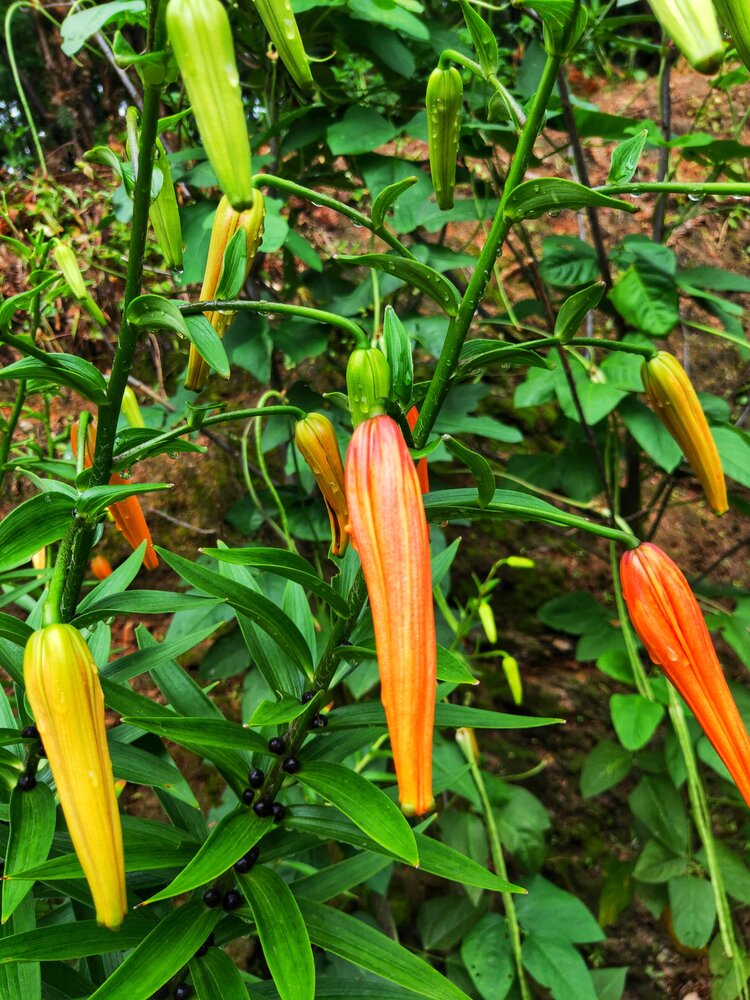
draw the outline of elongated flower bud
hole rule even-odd
[[[348,361],[346,373],[347,390],[352,421],[355,428],[369,416],[371,410],[378,400],[389,396],[391,381],[390,368],[383,353],[377,349],[359,348],[352,352]]]
[[[156,198],[151,203],[149,210],[149,217],[166,266],[173,270],[181,270],[183,262],[183,247],[181,226],[178,203],[167,156],[161,141],[157,139],[155,165],[162,173],[162,185]]]
[[[710,508],[719,516],[728,510],[726,487],[720,458],[704,413],[692,384],[677,358],[667,352],[659,352],[651,360],[642,362],[641,373],[647,398],[655,412],[682,450],[688,463],[701,485]]]
[[[418,478],[423,495],[430,492],[427,456],[418,460],[416,467]],[[406,418],[409,428],[413,431],[419,416],[419,410],[415,405],[406,413]]]
[[[310,67],[290,0],[254,0],[254,4],[261,18],[270,38],[284,65],[299,88],[305,92],[315,89]]]
[[[252,208],[239,212],[233,209],[226,197],[222,198],[217,207],[212,228],[208,255],[201,292],[201,301],[209,301],[215,297],[221,281],[227,247],[238,230],[244,230],[246,235],[245,271],[242,285],[246,281],[262,240],[265,220],[265,204],[261,192],[256,190]],[[208,375],[208,366],[192,344],[191,344],[185,388],[198,392],[204,388]],[[232,312],[209,311],[204,314],[220,336],[224,337],[236,314]]]
[[[685,577],[674,562],[658,547],[650,543],[643,543],[622,556],[620,571],[624,597],[632,623],[652,661],[659,666],[684,699],[735,781],[745,801],[750,805],[750,739],[728,688],[703,616]]]
[[[430,171],[439,209],[446,210],[453,208],[457,156],[461,124],[463,89],[461,75],[455,67],[444,69],[437,67],[429,76],[426,93],[426,101]]]
[[[111,565],[107,559],[101,555],[95,555],[90,561],[90,568],[95,578],[101,581],[105,579],[112,574],[113,570]]]
[[[145,427],[145,423],[143,419],[137,399],[133,390],[130,386],[126,386],[122,398],[121,411],[130,427],[137,428],[141,428]]]
[[[119,531],[134,550],[145,540],[146,548],[143,564],[146,569],[152,570],[158,567],[158,558],[153,547],[151,534],[137,496],[130,496],[107,507]],[[92,466],[96,439],[95,423],[91,421],[87,428],[84,462],[86,468]],[[74,455],[78,454],[78,422],[71,427],[71,444]],[[117,473],[112,473],[109,484],[124,485],[128,481]]]
[[[746,0],[714,0],[715,7],[724,26],[730,36],[740,58],[746,67],[750,70],[750,8]]]
[[[346,460],[346,494],[350,512],[352,539],[361,559],[371,606],[381,684],[381,692],[392,749],[402,810],[408,815],[424,813],[432,807],[432,751],[436,674],[436,645],[428,532],[421,490],[415,467],[398,426],[390,417],[380,415],[363,421],[354,431]]]
[[[348,536],[346,529],[349,519],[344,483],[344,469],[334,428],[328,418],[318,413],[311,413],[305,418],[297,422],[295,428],[295,442],[302,456],[312,472],[325,501],[331,528],[331,552],[337,556],[343,556],[348,545]]]
[[[204,148],[221,188],[235,209],[240,210],[251,207],[253,201],[251,154],[229,19],[221,0],[168,0],[166,19],[169,38],[187,93]]]
[[[74,847],[93,897],[98,923],[112,929],[120,927],[126,911],[125,875],[122,835],[104,719],[104,702],[96,665],[81,634],[70,624],[53,624],[36,631],[28,641],[24,656],[24,677],[26,692],[55,782],[60,802]]]
[[[51,252],[55,262],[65,278],[71,292],[76,299],[96,322],[103,327],[106,323],[106,318],[88,292],[74,250],[66,244],[59,242],[53,248]]]
[[[724,53],[724,46],[711,0],[648,0],[655,17],[665,31],[692,66],[698,71],[705,74],[713,74],[722,64]]]

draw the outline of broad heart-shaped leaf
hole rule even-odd
[[[213,326],[203,314],[184,317],[186,336],[195,347],[198,352],[208,365],[212,369],[223,378],[228,378],[230,373],[229,364],[225,349],[221,339]]]
[[[447,315],[453,317],[457,315],[460,302],[460,295],[456,287],[438,271],[417,260],[401,257],[394,254],[369,253],[360,255],[337,255],[336,260],[340,263],[355,266],[369,266],[393,276],[422,291],[442,308]]]
[[[484,74],[493,74],[497,71],[498,59],[498,47],[495,33],[476,10],[465,0],[460,0],[463,15],[471,36],[473,46]]]
[[[417,865],[419,861],[414,833],[396,805],[375,785],[358,773],[342,765],[321,761],[305,763],[297,776],[299,781],[329,801],[348,817],[373,840],[401,859],[412,865]]]
[[[598,305],[606,287],[604,281],[599,281],[576,292],[564,301],[558,313],[555,323],[554,334],[562,343],[566,343],[574,337],[588,313]]]
[[[148,483],[142,484],[128,483],[121,485],[107,485],[91,487],[83,491],[79,496],[76,503],[76,508],[79,513],[88,517],[94,517],[101,513],[112,504],[120,502],[131,496],[173,489],[172,484],[160,483]]]
[[[632,754],[612,741],[602,740],[587,754],[583,764],[580,777],[581,794],[586,799],[596,796],[617,784],[627,776],[632,766],[633,761]]]
[[[259,818],[251,810],[243,808],[224,816],[210,834],[192,860],[170,884],[147,901],[151,903],[189,891],[214,879],[231,868],[234,863],[251,849],[272,827],[272,820]]]
[[[511,222],[518,222],[528,218],[537,218],[544,213],[556,214],[564,209],[576,211],[588,207],[616,209],[632,213],[637,211],[638,207],[622,200],[609,197],[576,182],[557,178],[541,178],[535,181],[527,181],[513,189],[504,204],[504,214]]]
[[[134,949],[92,996],[89,1000],[133,1000],[134,996],[149,996],[157,990],[185,965],[209,936],[221,917],[221,912],[207,907],[198,899],[186,903],[161,920],[154,930]]]
[[[473,339],[465,342],[461,350],[456,375],[463,376],[476,373],[491,365],[497,364],[501,368],[508,368],[518,366],[553,369],[556,365],[535,351],[497,340]]]
[[[172,301],[156,294],[144,294],[134,299],[130,304],[127,311],[126,318],[129,325],[145,330],[165,329],[184,337],[188,336],[185,320],[178,306]]]
[[[104,619],[120,614],[134,614],[138,615],[157,614],[170,614],[180,611],[188,611],[220,603],[218,599],[164,591],[138,590],[108,595],[87,606],[85,610],[74,619],[73,623],[78,629]],[[2,524],[0,524],[0,535],[2,532]]]
[[[137,22],[138,16],[145,13],[146,6],[143,0],[110,0],[112,1],[69,14],[62,23],[61,32],[63,40],[62,49],[67,56],[75,55],[83,46],[88,38],[114,19]]]
[[[259,593],[255,593],[247,587],[162,548],[157,546],[158,552],[169,566],[190,585],[226,601],[236,610],[245,615],[268,634],[289,657],[306,673],[311,675],[313,667],[310,650],[304,637],[292,620],[282,612],[278,605]]]
[[[191,959],[189,966],[192,982],[195,989],[197,1000],[248,1000],[248,990],[239,970],[228,954],[219,948],[212,947],[202,956]]]
[[[54,492],[44,492],[34,496],[12,509],[0,523],[0,571],[12,569],[27,561],[36,552],[63,537],[71,522],[74,500],[65,494]]]
[[[629,751],[639,750],[649,742],[664,715],[664,707],[657,702],[649,701],[640,694],[615,694],[610,699],[610,711],[613,725],[622,746]]]
[[[15,785],[10,796],[10,833],[5,858],[4,874],[7,878],[46,860],[55,830],[56,807],[54,794],[46,783],[39,780],[34,788],[25,792]],[[2,923],[6,922],[31,889],[34,882],[25,880],[5,881],[2,893]]]
[[[115,951],[126,950],[139,944],[154,927],[153,919],[134,914],[128,914],[122,928],[115,934],[109,929],[97,926],[95,920],[85,920],[62,924],[50,925],[0,939],[0,963],[67,960],[105,954]]]
[[[679,320],[679,302],[675,276],[643,259],[637,258],[618,278],[608,296],[617,311],[628,324],[652,336],[667,336]]]
[[[297,582],[323,599],[338,615],[349,616],[350,608],[344,597],[323,581],[310,563],[299,555],[289,551],[271,547],[251,546],[252,547],[232,548],[200,549],[203,553],[219,561],[237,565],[252,566]]]
[[[315,970],[309,936],[298,905],[286,883],[274,870],[264,864],[254,868],[248,876],[240,879],[240,887],[251,908],[266,963],[282,1000],[313,1000],[315,993]]]
[[[432,1000],[469,1000],[466,994],[431,966],[403,947],[362,921],[330,907],[309,900],[299,899],[299,906],[312,943],[356,965]]]
[[[608,176],[608,184],[622,184],[627,183],[631,180],[637,169],[640,156],[644,148],[648,135],[648,129],[643,129],[637,134],[617,145],[612,152],[610,169]]]
[[[477,488],[477,499],[480,507],[485,507],[492,500],[495,490],[495,478],[488,461],[482,456],[468,447],[458,440],[449,435],[443,435],[443,441],[449,452],[467,467],[471,472],[476,482]]]
[[[417,183],[418,178],[414,176],[409,176],[386,187],[379,192],[373,202],[371,212],[371,218],[375,227],[381,227],[384,223],[387,212],[396,202],[400,195]]]
[[[497,517],[501,519],[516,519],[524,521],[539,521],[578,529],[623,543],[628,547],[633,547],[638,542],[633,535],[561,510],[544,501],[530,495],[508,490],[496,490],[492,500],[484,509],[478,506],[476,490],[466,489],[431,492],[424,497],[424,505],[428,521],[443,521],[452,519]]]
[[[107,383],[96,367],[88,361],[73,355],[63,354],[53,354],[48,362],[34,357],[24,358],[0,370],[0,380],[8,379],[40,380],[57,385],[63,385],[73,389],[85,398],[98,405],[107,401]]]
[[[123,722],[163,737],[181,745],[193,748],[209,748],[214,747],[268,754],[268,743],[252,730],[225,719],[211,719],[203,717],[189,718],[173,715],[147,716],[123,716]]]
[[[554,1000],[597,1000],[596,994],[590,972],[577,949],[567,942],[556,937],[553,929],[549,936],[542,931],[529,933],[523,944],[523,963],[528,972],[542,985],[551,988]]]

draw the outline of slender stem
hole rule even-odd
[[[562,56],[548,55],[534,101],[518,141],[518,147],[510,168],[501,200],[487,238],[468,286],[462,298],[457,317],[450,321],[444,344],[413,435],[416,447],[423,447],[447,394],[451,378],[456,367],[461,349],[478,306],[486,290],[495,260],[512,224],[505,214],[504,209],[508,196],[523,179],[530,160],[538,133],[543,124],[548,102],[555,84]]]
[[[6,465],[9,455],[13,436],[21,414],[26,397],[26,380],[19,380],[13,408],[7,422],[6,430],[0,448],[0,494],[2,491],[7,473]]]
[[[262,444],[262,421],[263,413],[253,419],[255,432],[257,461],[263,480],[277,507],[281,523],[281,532],[289,551],[296,552],[296,547],[290,529],[286,511],[276,488],[268,471]],[[280,397],[278,391],[272,390],[263,395],[259,401],[260,407],[264,406],[266,399],[272,396]]]
[[[664,193],[704,196],[739,196],[750,197],[750,182],[698,182],[656,181],[654,182],[635,182],[619,184],[605,185],[593,189],[605,195]]]
[[[668,145],[671,135],[671,108],[670,75],[672,57],[667,45],[666,33],[662,33],[662,53],[660,63],[658,79],[658,103],[660,114],[660,123],[662,134],[665,144],[659,151],[657,182],[664,182],[669,175],[669,165],[670,149]],[[658,196],[654,209],[652,228],[653,240],[660,244],[663,238],[668,195],[665,191]]]
[[[654,694],[649,680],[645,672],[638,652],[623,596],[622,591],[617,558],[617,550],[614,542],[610,542],[610,557],[612,581],[617,613],[626,650],[638,692],[643,697],[650,701],[654,701]]]
[[[34,120],[21,80],[16,61],[11,31],[12,20],[15,13],[22,8],[27,7],[31,9],[33,5],[25,0],[19,0],[8,8],[5,18],[5,37],[9,63],[21,106],[22,106],[28,124],[36,154],[42,174],[47,179],[48,172],[44,155]]]
[[[350,333],[360,349],[370,347],[366,331],[352,320],[324,310],[293,304],[268,302],[263,300],[209,300],[204,302],[190,303],[174,302],[184,315],[194,315],[208,311],[247,312],[262,314],[276,314],[297,316],[336,326]]]

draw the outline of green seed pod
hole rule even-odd
[[[379,399],[387,398],[390,392],[391,378],[390,366],[382,352],[376,349],[363,348],[354,350],[350,356],[347,367],[346,376],[347,389],[352,422],[355,428],[367,418]]]
[[[426,95],[430,171],[438,205],[442,211],[453,208],[457,153],[459,141],[462,109],[463,86],[460,74],[454,67],[442,70],[439,66],[430,75],[427,86]]]
[[[183,80],[205,151],[217,177],[219,185],[235,209],[240,210],[251,207],[253,199],[250,147],[228,14],[219,0],[168,0],[166,19],[170,42]]]
[[[181,225],[178,204],[167,156],[162,143],[157,139],[155,166],[161,171],[163,179],[162,186],[157,196],[150,205],[149,214],[153,229],[167,267],[173,270],[182,268],[183,256]]]
[[[750,69],[750,9],[746,0],[714,0],[714,4],[721,20],[730,36],[733,44],[741,60],[748,69]]]
[[[309,64],[290,0],[254,0],[256,9],[281,60],[299,88],[305,92],[310,92],[315,88]]]

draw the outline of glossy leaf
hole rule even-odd
[[[576,292],[564,301],[557,315],[555,322],[554,334],[562,343],[566,343],[575,336],[588,313],[597,306],[602,297],[606,286],[601,280]]]
[[[298,905],[285,881],[272,869],[266,865],[257,865],[248,876],[240,879],[240,887],[252,911],[265,960],[282,1000],[313,1000],[315,993],[315,970],[309,937]]]
[[[610,168],[607,180],[609,184],[622,184],[630,182],[638,167],[639,160],[648,137],[648,129],[643,129],[634,136],[619,143],[612,152]]]
[[[107,384],[100,372],[91,362],[77,356],[65,354],[54,354],[46,361],[32,357],[26,357],[0,370],[0,380],[14,379],[39,380],[58,386],[65,386],[73,389],[92,402],[98,405],[106,402],[107,394]]]
[[[213,326],[203,314],[184,317],[185,329],[185,335],[208,365],[222,378],[229,378],[230,370],[225,348],[221,339]]]
[[[178,334],[183,337],[188,337],[185,319],[177,306],[174,302],[156,294],[145,294],[137,297],[130,304],[127,311],[127,320],[128,324],[143,330],[167,330]]]
[[[195,847],[168,845],[156,845],[150,843],[142,845],[126,845],[125,854],[125,872],[141,872],[167,870],[180,867],[189,862],[197,851]],[[65,854],[18,872],[18,877],[53,882],[58,880],[83,879],[84,875],[79,860],[75,854]]]
[[[197,1000],[248,1000],[248,991],[240,971],[227,953],[217,947],[211,947],[204,955],[192,959],[189,964],[190,973]]]
[[[73,624],[79,628],[90,625],[98,621],[121,614],[170,614],[180,611],[187,611],[210,606],[220,603],[217,599],[163,591],[139,590],[109,595],[87,606],[85,611],[74,619]]]
[[[535,718],[518,715],[514,715],[466,706],[443,703],[438,703],[436,707],[435,722],[436,728],[449,727],[459,727],[505,729],[530,728],[558,723],[564,720],[552,718]],[[363,703],[335,709],[328,714],[330,730],[363,726],[385,726],[385,716],[382,705],[374,703]]]
[[[294,881],[290,886],[294,895],[321,902],[325,902],[369,880],[393,863],[388,857],[364,851]]]
[[[107,485],[88,488],[81,493],[76,502],[76,509],[82,515],[89,517],[95,517],[103,512],[106,508],[131,496],[135,496],[151,492],[157,492],[173,489],[172,484],[158,483],[148,483],[142,484],[129,483],[122,485]]]
[[[419,860],[413,832],[398,808],[378,787],[358,773],[342,765],[320,761],[305,763],[297,777],[299,781],[329,801],[377,843],[385,847],[393,854],[413,865],[417,865]]]
[[[31,931],[15,934],[0,940],[0,963],[66,960],[105,954],[113,951],[126,950],[139,944],[154,926],[152,920],[136,915],[128,915],[122,927],[115,935],[111,930],[98,926],[94,920],[82,920],[72,923],[49,925]]]
[[[473,339],[464,343],[459,356],[459,362],[456,372],[457,376],[468,376],[495,364],[502,368],[508,368],[517,366],[550,369],[555,368],[554,363],[535,351],[497,340]]]
[[[625,201],[607,196],[574,181],[550,177],[532,181],[523,182],[514,189],[505,201],[504,210],[506,217],[514,223],[530,218],[537,218],[544,213],[556,214],[565,209],[577,211],[587,207],[615,209],[631,213],[638,211],[637,207]]]
[[[382,189],[374,199],[371,211],[371,218],[375,228],[380,227],[384,224],[387,213],[401,195],[419,181],[416,176],[409,176]]]
[[[336,260],[340,263],[355,266],[369,266],[393,276],[422,291],[442,308],[447,315],[453,317],[457,315],[460,302],[460,294],[454,285],[439,272],[420,261],[391,254],[368,253],[360,255],[337,255]]]
[[[480,65],[485,75],[496,73],[498,65],[498,47],[495,33],[476,10],[465,0],[459,0],[466,24],[469,30],[474,48]]]
[[[33,634],[33,630],[23,621],[11,615],[0,611],[0,636],[22,647],[24,647],[29,638]]]
[[[218,624],[212,624],[206,628],[183,635],[179,639],[160,642],[155,641],[149,647],[108,662],[101,672],[102,676],[112,681],[124,682],[147,672],[156,670],[168,664],[211,636],[216,630]]]
[[[493,497],[495,492],[495,477],[489,462],[482,456],[468,447],[458,440],[449,435],[443,435],[443,441],[449,452],[461,461],[471,472],[476,482],[478,503],[481,508],[486,507]]]
[[[11,880],[4,882],[2,894],[2,923],[6,922],[32,888],[33,881],[12,877],[27,868],[33,867],[46,859],[50,849],[55,829],[56,807],[54,794],[46,783],[39,781],[31,791],[23,791],[16,785],[10,794],[10,833],[5,858],[4,875]]]
[[[0,523],[0,571],[11,569],[30,559],[32,555],[44,547],[61,539],[70,525],[74,501],[65,494],[54,492],[44,492],[32,497],[12,509]]]
[[[545,48],[548,53],[564,57],[576,44],[585,29],[588,17],[585,6],[575,0],[514,0],[514,6],[524,6],[533,10],[541,17],[544,27]]]
[[[214,747],[251,752],[268,753],[267,741],[251,730],[228,720],[216,718],[189,718],[178,716],[146,716],[125,716],[122,721],[182,745],[194,748],[209,748]]]
[[[387,305],[384,312],[383,327],[383,342],[386,356],[391,372],[391,391],[396,400],[400,402],[403,407],[407,406],[411,399],[413,384],[413,363],[411,341],[406,329],[391,305]]]

